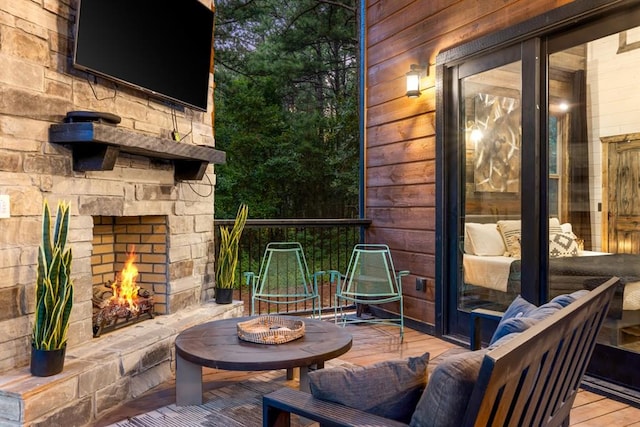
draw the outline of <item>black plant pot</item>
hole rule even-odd
[[[66,347],[56,350],[40,350],[32,346],[30,368],[32,375],[42,377],[51,376],[62,372],[64,364]]]
[[[216,287],[215,290],[215,300],[217,304],[228,304],[232,303],[233,297],[233,288],[220,288]]]

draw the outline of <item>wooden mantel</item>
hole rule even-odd
[[[199,180],[203,178],[208,164],[224,164],[226,160],[226,153],[209,147],[182,143],[170,139],[145,135],[129,129],[119,128],[113,125],[96,122],[76,122],[50,125],[49,138],[51,143],[70,144],[73,151],[73,170],[81,171],[113,170],[118,154],[122,152],[155,158],[172,160],[175,166],[175,180]]]

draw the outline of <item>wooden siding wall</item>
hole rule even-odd
[[[573,1],[569,0],[364,0],[366,4],[366,39],[365,186],[365,215],[373,221],[366,237],[369,243],[387,243],[392,251],[396,268],[411,270],[411,275],[403,279],[405,316],[430,325],[435,325],[436,200],[435,87],[435,60],[438,53],[462,43],[513,25]],[[421,79],[422,94],[417,100],[405,97],[405,75],[411,64],[429,64],[429,75]],[[427,291],[416,291],[415,280],[420,277],[427,278]]]

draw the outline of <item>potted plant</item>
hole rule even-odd
[[[71,248],[65,248],[68,232],[70,215],[69,204],[65,202],[58,202],[55,224],[52,235],[50,210],[46,198],[44,202],[42,233],[42,239],[38,254],[38,261],[36,291],[36,306],[32,337],[31,373],[36,376],[49,376],[61,372],[63,368],[67,339],[67,334],[73,301],[73,283],[71,277],[71,271],[72,253]]]
[[[233,227],[230,231],[226,226],[220,227],[220,243],[216,269],[216,287],[215,294],[216,302],[220,304],[227,304],[232,302],[233,290],[236,285],[235,279],[238,260],[238,249],[240,238],[244,228],[248,215],[248,206],[245,204],[241,204],[236,215]]]

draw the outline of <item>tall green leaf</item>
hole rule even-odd
[[[233,288],[236,284],[235,278],[238,260],[238,247],[242,233],[248,217],[248,205],[242,204],[238,209],[233,227],[230,232],[228,227],[221,227],[220,232],[220,242],[216,272],[216,286],[222,288]]]
[[[43,218],[42,241],[38,253],[38,261],[36,285],[36,303],[35,318],[32,335],[32,343],[35,348],[45,350],[53,350],[62,348],[66,345],[69,322],[73,301],[73,283],[71,277],[71,271],[72,253],[71,248],[65,249],[68,233],[70,217],[70,211],[68,203],[59,201],[52,240],[51,235],[51,213],[46,199],[43,208]]]

